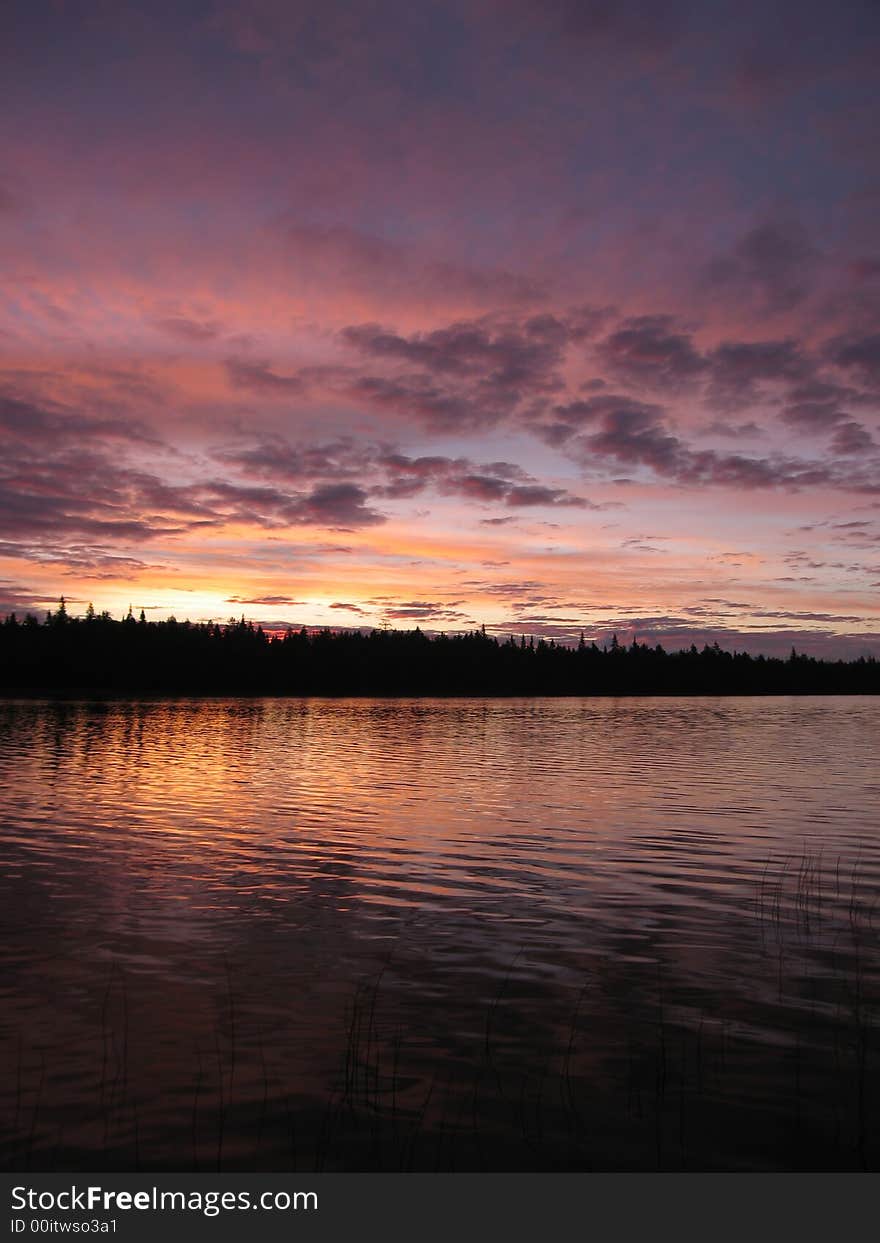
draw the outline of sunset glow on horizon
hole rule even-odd
[[[880,10],[872,3],[729,3],[477,0],[371,6],[335,0],[70,5],[14,2],[0,20],[6,92],[0,130],[0,429],[0,614],[94,609],[216,621],[243,615],[266,626],[413,627],[604,641],[613,633],[674,648],[707,642],[754,652],[880,657],[880,220],[876,64]]]

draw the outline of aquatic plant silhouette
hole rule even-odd
[[[234,968],[224,960],[214,1050],[196,1054],[190,1111],[183,1110],[175,1168],[330,1170],[535,1170],[772,1168],[779,1169],[873,1169],[877,1167],[880,1084],[877,1077],[877,947],[872,921],[877,896],[855,862],[848,874],[806,853],[800,858],[770,859],[755,881],[755,902],[744,926],[772,974],[780,969],[780,1044],[768,1060],[755,1062],[754,1027],[761,1024],[764,1003],[756,996],[746,1010],[731,1009],[723,996],[706,994],[689,1014],[680,985],[659,954],[634,991],[629,976],[589,979],[571,1000],[570,1018],[524,1060],[514,1037],[536,1000],[511,989],[515,964],[529,955],[523,946],[487,1001],[482,1027],[474,1026],[467,1056],[417,1070],[420,1025],[406,1022],[383,987],[391,962],[361,979],[348,1002],[337,1070],[326,1083],[323,1103],[297,1101],[278,1067],[270,1085],[262,1039],[250,1051],[262,1098],[255,1114],[233,1101],[233,1068],[244,1055],[234,1035],[241,1004]],[[137,1103],[126,1088],[130,1068],[128,986],[119,966],[111,964],[100,1010],[94,1087],[96,1120],[103,1123],[104,1168],[148,1169],[156,1164],[139,1134]],[[0,1148],[8,1170],[95,1168],[95,1149],[79,1152],[45,1119],[48,1067],[43,1049],[19,1049],[14,1110]],[[614,1063],[595,1061],[589,994],[605,989],[598,1003],[619,1005],[620,1051]],[[819,936],[836,965],[825,979],[810,981],[812,1002],[805,1006],[797,955]],[[837,877],[825,900],[816,882],[820,870],[827,885]]]

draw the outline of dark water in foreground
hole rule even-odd
[[[0,704],[0,1159],[7,1169],[389,1169],[876,1168],[880,1163],[880,945],[874,917],[880,890],[880,703],[872,699],[478,700],[279,700]]]

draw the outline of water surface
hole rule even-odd
[[[878,1164],[875,1018],[880,974],[874,907],[880,891],[878,739],[880,704],[869,698],[649,699],[219,700],[0,703],[0,920],[0,1135],[4,1165],[14,1169],[224,1169],[865,1168]]]

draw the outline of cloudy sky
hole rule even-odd
[[[871,0],[473,0],[83,0],[12,0],[0,15],[3,104],[0,121],[0,612],[43,610],[63,593],[71,607],[219,620],[242,613],[261,622],[463,629],[601,640],[612,631],[673,646],[716,639],[729,648],[880,655],[880,4]]]

